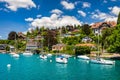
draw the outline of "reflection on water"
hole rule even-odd
[[[67,64],[57,63],[56,62],[56,67],[61,68],[66,68],[67,66]]]
[[[34,55],[30,57],[29,58],[22,55],[21,54],[20,58],[16,58],[12,57],[9,55],[4,54],[0,54],[0,76],[0,80],[10,80],[8,79],[15,80],[21,80],[22,77],[22,80],[111,80],[118,80],[120,79],[119,74],[120,76],[120,61],[116,61],[115,65],[111,65],[93,64],[87,62],[89,61],[86,60],[74,59],[74,57],[68,59],[68,63],[66,64],[61,64],[56,62],[55,57],[55,56],[50,57],[52,58],[48,58],[45,60],[39,58],[39,55]],[[7,67],[7,64],[11,64],[11,67]],[[6,76],[6,78],[2,77],[1,76]],[[19,77],[18,75],[19,73]]]

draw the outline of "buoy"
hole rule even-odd
[[[52,62],[52,60],[49,61]]]
[[[76,59],[76,57],[73,58]]]
[[[89,63],[89,61],[86,62]]]
[[[7,67],[10,68],[11,66],[11,64],[7,64]]]

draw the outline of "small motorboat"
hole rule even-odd
[[[32,56],[34,54],[32,53],[27,51],[22,54],[25,56]]]
[[[115,64],[115,61],[107,60],[101,58],[99,59],[94,59],[90,60],[90,62],[96,64],[100,64],[111,65]]]
[[[17,53],[14,52],[10,52],[9,54],[13,55]]]
[[[39,56],[41,57],[39,58],[43,59],[47,59],[47,56],[43,54]]]
[[[13,54],[12,56],[16,58],[19,58],[19,54]]]
[[[79,55],[78,58],[81,59],[85,60],[89,60],[90,58],[85,55]]]
[[[18,58],[19,56],[20,55],[15,52],[12,52],[10,53],[12,57]]]
[[[58,56],[60,57],[56,57],[56,62],[61,63],[65,63],[65,65],[68,61],[68,59],[63,56]]]
[[[53,55],[49,53],[49,54],[46,55],[49,57],[51,57]]]
[[[65,57],[65,58],[69,58],[73,56],[66,54],[61,55]]]

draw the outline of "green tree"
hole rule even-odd
[[[89,35],[91,34],[91,30],[89,25],[88,24],[84,24],[82,27],[82,33],[88,36]]]
[[[119,13],[117,21],[117,24],[120,24],[120,11]]]
[[[78,55],[90,54],[90,50],[91,51],[89,47],[85,46],[79,46],[75,48],[75,54]]]
[[[8,40],[14,40],[18,38],[18,36],[16,32],[15,31],[11,31],[8,35]]]
[[[112,33],[113,29],[111,28],[106,28],[106,29],[102,31],[101,42],[102,51],[103,53],[103,49],[108,47],[108,44],[106,38],[107,40],[107,36],[108,38]]]

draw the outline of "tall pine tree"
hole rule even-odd
[[[120,24],[120,11],[119,13],[117,21],[117,24]]]

